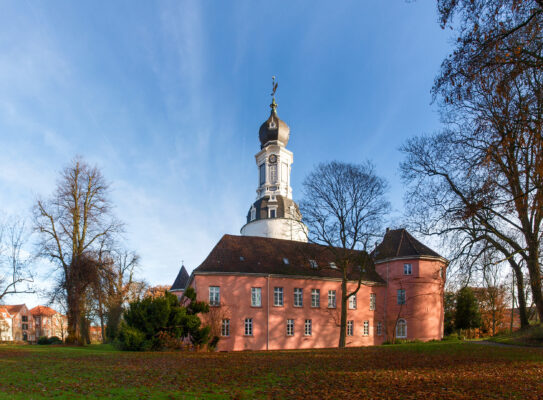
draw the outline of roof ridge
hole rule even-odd
[[[403,242],[403,238],[405,230],[404,229],[400,229],[400,240],[398,244],[398,246],[396,250],[396,256],[397,258],[400,252],[401,246]]]
[[[406,236],[409,243],[414,250],[417,255],[421,255],[419,254],[421,253],[417,247],[413,242],[411,239],[417,240],[412,236],[412,235],[408,233],[408,235]]]

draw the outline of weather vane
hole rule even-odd
[[[272,76],[272,91],[271,96],[274,98],[278,85],[278,83],[276,81],[276,77],[274,76]]]

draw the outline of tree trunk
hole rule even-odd
[[[339,348],[344,348],[346,343],[346,336],[347,314],[347,282],[346,277],[344,277],[341,286],[342,290],[341,297],[341,310],[340,329]]]
[[[529,322],[528,315],[526,307],[526,300],[524,290],[524,281],[521,268],[517,263],[510,260],[510,264],[512,267],[516,278],[517,292],[517,296],[521,329],[523,329],[529,326]],[[512,310],[512,317],[514,314],[514,310]],[[513,321],[510,323],[513,324]]]
[[[528,250],[530,250],[530,257],[527,262],[528,269],[530,278],[530,284],[532,291],[532,295],[533,301],[536,307],[537,313],[540,321],[543,320],[543,298],[541,280],[541,275],[540,266],[538,258],[539,254],[538,253],[538,243]]]
[[[78,292],[72,288],[67,288],[67,301],[68,305],[67,309],[68,325],[68,335],[70,339],[74,341],[74,344],[82,344],[81,337],[81,329],[80,322],[81,318],[80,305],[80,296]]]

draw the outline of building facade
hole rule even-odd
[[[39,305],[31,309],[30,312],[33,318],[34,324],[35,337],[39,338],[43,336],[48,337],[56,336],[62,340],[67,336],[67,317],[59,313],[55,310],[49,307]]]
[[[56,336],[63,340],[66,335],[67,323],[67,318],[50,307],[42,306],[38,306],[29,310],[25,304],[9,305],[0,306],[0,341],[18,341],[35,342],[39,337],[44,336],[49,337]]]
[[[342,272],[336,267],[334,253],[326,247],[308,242],[308,232],[297,205],[292,199],[290,176],[293,154],[286,149],[290,135],[290,128],[277,117],[277,105],[273,98],[270,117],[262,125],[259,132],[261,149],[255,156],[258,169],[257,199],[250,207],[240,236],[224,235],[201,265],[197,267],[189,277],[183,266],[170,291],[181,297],[185,287],[194,287],[198,300],[209,302],[211,311],[203,316],[205,323],[211,326],[213,334],[220,336],[218,350],[267,350],[335,347],[339,344]],[[441,339],[443,335],[443,295],[447,260],[418,241],[404,229],[388,230],[372,254],[375,267],[367,271],[356,265],[348,271],[348,293],[360,286],[356,294],[349,298],[347,317],[347,346],[377,345],[394,339],[417,339],[422,340]]]

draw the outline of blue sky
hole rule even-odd
[[[200,264],[223,234],[239,234],[245,215],[256,194],[257,171],[253,155],[259,150],[258,127],[268,117],[272,75],[278,76],[278,114],[291,128],[290,150],[294,153],[292,183],[295,200],[300,192],[302,180],[317,162],[333,160],[359,162],[370,158],[390,184],[390,199],[395,209],[389,225],[398,226],[403,209],[403,187],[398,175],[399,146],[407,137],[439,129],[439,118],[429,92],[442,60],[450,50],[450,32],[439,29],[434,2],[375,1],[206,1],[89,1],[0,1],[0,211],[27,217],[37,197],[51,194],[59,172],[76,154],[99,166],[111,184],[116,215],[126,223],[126,244],[141,255],[140,276],[153,284],[172,284],[183,259],[189,272]],[[36,296],[12,296],[7,302],[25,301],[31,305],[45,301]],[[47,267],[36,265],[41,280],[47,281]]]

